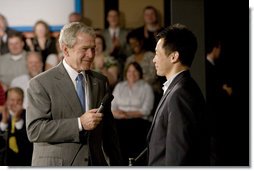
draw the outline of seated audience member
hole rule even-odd
[[[99,35],[97,35],[95,41],[96,46],[95,51],[95,56],[94,61],[92,66],[93,70],[94,70],[101,73],[107,77],[109,81],[110,88],[113,89],[113,88],[116,84],[118,80],[118,72],[119,70],[117,61],[112,57],[108,55],[105,53],[106,45],[103,36]]]
[[[133,54],[126,59],[125,66],[126,66],[131,62],[137,62],[141,66],[143,73],[143,79],[149,83],[152,86],[155,96],[154,106],[157,106],[162,95],[162,90],[161,88],[163,83],[165,79],[156,75],[155,67],[153,63],[153,59],[155,55],[152,51],[148,51],[144,49],[144,41],[141,34],[139,34],[135,31],[131,31],[127,36],[127,41],[132,50]]]
[[[32,148],[33,150],[32,144],[28,141],[25,124],[26,124],[25,113],[27,112],[22,108],[23,99],[24,95],[22,89],[17,87],[14,87],[7,90],[7,98],[5,108],[1,111],[0,120],[1,120],[0,125],[0,130],[1,134],[0,139],[6,141],[1,143],[5,147],[0,147],[0,149],[5,149],[4,153],[2,150],[2,156],[3,160],[1,160],[7,163],[1,163],[2,165],[15,166],[31,166]]]
[[[0,14],[0,56],[5,54],[9,52],[8,45],[7,41],[10,33],[15,31],[11,29],[8,26],[7,20],[6,19],[4,15]]]
[[[12,80],[17,77],[24,74],[27,74],[26,58],[27,52],[23,49],[24,47],[23,35],[19,32],[13,32],[13,33],[9,35],[8,42],[8,47],[10,52],[0,57],[0,81],[2,82],[3,86],[7,88],[9,87]]]
[[[42,55],[42,60],[45,68],[45,65],[48,55],[53,54],[57,54],[56,44],[56,40],[55,38],[51,36],[51,32],[50,32],[48,24],[44,21],[40,20],[36,22],[33,28],[34,36],[34,38],[28,38],[26,39],[26,43],[29,49],[29,51],[33,51],[40,52]]]
[[[131,48],[133,54],[126,59],[125,66],[126,66],[131,62],[137,62],[141,66],[143,73],[143,79],[148,82],[152,86],[156,84],[156,80],[157,78],[156,74],[155,67],[152,61],[155,55],[152,51],[146,51],[144,48],[144,42],[141,35],[136,33],[137,32],[131,31],[127,36],[127,41]],[[160,89],[159,85],[157,85]]]
[[[144,25],[135,29],[136,33],[137,31],[139,35],[141,35],[144,41],[144,48],[149,51],[155,51],[156,41],[155,37],[162,29],[159,19],[159,14],[156,8],[152,6],[146,6],[143,11],[143,15]]]
[[[10,86],[13,87],[21,87],[24,92],[24,101],[23,106],[26,110],[28,102],[27,99],[27,89],[29,84],[29,80],[37,75],[42,72],[43,65],[42,61],[42,57],[40,53],[38,52],[28,52],[27,57],[26,63],[27,61],[28,74],[24,74],[18,77],[17,77],[12,81]]]
[[[147,82],[142,79],[142,69],[138,63],[132,61],[126,68],[125,72],[125,76],[126,80],[118,83],[115,88],[113,92],[114,98],[112,102],[112,111],[117,125],[117,129],[119,134],[120,144],[124,160],[126,166],[128,163],[128,158],[132,158],[137,156],[143,150],[146,145],[146,136],[151,123],[148,119],[152,109],[153,109],[154,97],[153,91],[151,87]],[[145,165],[145,163],[141,163],[141,165]]]

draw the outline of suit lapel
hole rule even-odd
[[[79,116],[82,112],[83,114],[82,110],[75,88],[70,77],[69,76],[62,63],[61,62],[58,66],[58,71],[59,69],[58,75],[57,73],[55,77],[57,82],[56,84],[58,87],[58,88],[65,98],[65,99],[69,104],[72,110],[75,117],[80,117],[75,115],[75,114],[79,114]]]
[[[90,102],[89,105],[89,109],[96,108],[98,104],[97,105],[98,101],[98,97],[99,87],[98,83],[99,84],[97,80],[93,75],[92,71],[89,70],[85,72],[87,81],[88,90],[90,94],[89,93],[89,98]]]
[[[184,71],[177,76],[176,77],[172,82],[168,88],[165,93],[162,97],[156,109],[155,114],[153,119],[152,124],[147,135],[147,140],[149,140],[152,132],[152,130],[155,124],[156,119],[158,114],[158,110],[159,110],[161,106],[172,90],[181,79],[185,76],[190,74],[189,71]]]

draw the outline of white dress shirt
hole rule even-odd
[[[20,121],[15,122],[15,128],[18,130],[22,129],[22,128],[24,124],[24,120],[22,119],[18,120]],[[0,122],[0,127],[1,131],[3,131],[7,130],[8,126],[8,123],[6,123]],[[9,112],[11,116],[12,118],[14,114],[12,111],[11,111],[9,111]]]
[[[75,70],[69,65],[66,62],[64,58],[63,63],[63,64],[65,68],[73,83],[76,90],[77,92],[77,88],[76,77],[77,77],[79,73]],[[85,93],[86,109],[87,112],[89,109],[89,95],[88,86],[86,86],[87,84],[87,79],[85,75],[86,74],[82,72],[82,73],[84,76],[84,84],[82,85],[86,85],[84,87]],[[78,118],[79,130],[82,131],[82,125],[80,119],[80,117]]]
[[[183,72],[184,71],[186,71],[184,70],[182,71],[181,71],[172,76],[168,79],[167,80],[164,84],[163,82],[163,88],[162,86],[163,92],[164,95],[166,91],[176,76]]]

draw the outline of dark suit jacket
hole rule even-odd
[[[16,129],[16,127],[14,133],[11,133],[11,116],[8,121],[8,127],[6,131],[0,131],[0,152],[0,163],[1,165],[16,166],[31,166],[32,153],[32,149],[33,149],[32,143],[30,143],[27,136],[25,122],[23,126],[20,130]],[[13,152],[9,147],[9,139],[12,135],[16,138],[17,144],[19,151],[18,153]],[[21,117],[26,123],[25,115],[26,111],[24,109],[21,115]],[[2,120],[2,116],[0,113],[0,120]]]
[[[205,114],[205,103],[204,98],[199,88],[195,82],[191,77],[189,71],[184,71],[176,76],[166,91],[158,105],[151,128],[148,134],[148,151],[149,161],[148,165],[153,166],[164,166],[193,165],[208,165],[208,143]]]
[[[28,90],[28,100],[29,98],[27,117],[27,127],[28,137],[30,141],[34,142],[34,148],[32,164],[37,166],[40,165],[44,166],[55,165],[85,165],[84,152],[85,146],[81,145],[87,143],[89,150],[89,165],[107,165],[103,151],[103,149],[110,159],[110,165],[121,165],[121,158],[118,139],[111,110],[111,105],[106,106],[104,112],[103,121],[99,124],[97,128],[91,131],[79,131],[77,118],[83,114],[81,106],[74,86],[66,70],[61,62],[58,66],[37,76],[31,80]],[[101,101],[108,90],[107,78],[102,75],[92,71],[86,71],[90,93],[90,100],[91,104],[90,108],[95,108],[99,107]]]

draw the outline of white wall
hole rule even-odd
[[[41,19],[45,21],[51,26],[61,26],[68,22],[68,17],[69,13],[75,11],[75,0],[0,0],[0,13],[6,17],[8,21],[10,27],[20,28],[27,29],[35,24],[36,21]]]

